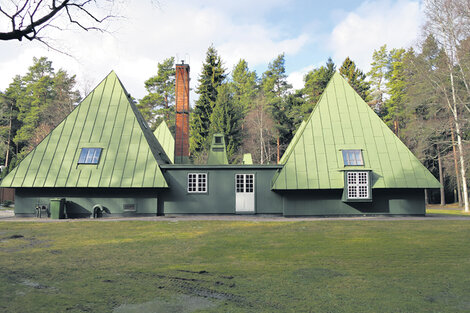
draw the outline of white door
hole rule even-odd
[[[235,177],[236,206],[236,213],[255,213],[255,196],[254,188],[255,190],[254,174],[236,174]]]

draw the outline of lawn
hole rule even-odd
[[[78,221],[51,223],[0,222],[0,311],[6,312],[470,312],[470,221],[433,220],[427,221],[408,220],[362,221],[326,219],[322,221],[297,221],[293,219],[285,222],[230,221],[164,221],[160,222],[140,221]]]

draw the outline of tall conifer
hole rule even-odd
[[[210,123],[210,119],[217,97],[218,92],[217,89],[224,81],[226,76],[222,61],[215,48],[211,45],[208,49],[205,61],[198,81],[199,85],[196,91],[199,94],[199,98],[196,102],[194,110],[192,114],[190,144],[190,148],[193,158],[197,157],[203,150],[207,149],[210,142],[209,135]]]

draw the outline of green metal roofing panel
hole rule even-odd
[[[4,178],[1,187],[105,187],[128,188],[151,187],[168,187],[158,165],[172,163],[164,151],[114,72],[112,72],[41,142],[41,143],[26,156],[15,169]],[[102,148],[99,164],[77,164],[82,148]]]
[[[211,146],[209,152],[207,163],[209,165],[219,165],[228,164],[224,134],[221,133],[213,134]]]
[[[302,131],[306,124],[306,122],[304,121],[302,121],[293,138],[289,144],[287,148],[281,158],[279,162],[281,164],[285,164],[286,160],[287,160],[287,156],[293,148],[295,146],[295,142],[296,142],[299,135]]]
[[[439,183],[435,178],[363,100],[339,73],[335,73],[305,125],[301,125],[280,161],[285,167],[274,177],[272,188],[276,190],[291,189],[341,189],[344,185],[343,171],[350,169],[358,169],[371,170],[373,174],[372,188],[439,188]],[[342,150],[357,149],[362,151],[364,166],[344,166]]]
[[[156,129],[154,133],[155,136],[158,141],[162,146],[166,154],[171,161],[173,163],[174,163],[174,159],[175,141],[172,134],[165,121],[162,121]]]

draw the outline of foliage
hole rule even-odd
[[[314,69],[307,73],[304,78],[305,85],[303,91],[306,97],[306,101],[304,106],[302,110],[303,119],[307,119],[308,117],[319,100],[322,94],[328,83],[333,76],[336,70],[336,66],[330,57],[326,62],[326,66],[322,66],[319,68]]]
[[[271,161],[271,156],[277,155],[278,160],[282,154],[281,147],[286,147],[295,129],[289,126],[289,118],[288,116],[291,109],[286,99],[292,86],[287,82],[287,78],[285,66],[285,58],[284,54],[279,54],[273,61],[269,63],[268,68],[263,74],[261,84],[263,93],[270,111],[271,117],[274,122],[274,126],[277,133],[277,138],[276,142],[272,141],[266,142],[268,146],[266,150],[269,152],[265,155],[268,157],[267,162]],[[280,152],[275,154],[269,153],[272,149]]]
[[[86,221],[46,223],[3,222],[0,244],[0,304],[3,312],[118,312],[121,305],[134,305],[135,309],[159,301],[167,304],[185,295],[213,303],[205,312],[467,312],[469,286],[470,254],[468,221],[436,220],[427,222],[410,220],[382,221],[375,220],[359,221],[287,221],[277,222],[259,221],[171,221],[164,219],[157,221],[120,221],[114,222]],[[190,312],[181,300],[178,306],[161,312]]]
[[[9,148],[9,160],[13,158],[19,161],[71,112],[80,98],[79,92],[75,90],[75,75],[71,76],[65,71],[61,69],[56,72],[52,66],[52,62],[45,57],[33,58],[33,64],[25,76],[16,76],[5,92],[3,99],[0,103],[3,110],[9,112],[7,120],[1,120],[2,138]],[[16,156],[12,155],[14,144]],[[6,132],[10,136],[5,136]]]
[[[218,91],[218,87],[224,83],[226,76],[222,61],[216,50],[213,46],[210,46],[206,54],[206,58],[198,81],[199,85],[196,91],[200,96],[196,102],[192,116],[190,134],[191,132],[190,143],[190,149],[192,158],[196,158],[206,149],[207,149],[210,142],[209,138],[210,119],[217,97]]]
[[[366,101],[368,101],[370,86],[366,79],[366,75],[358,68],[357,68],[355,63],[348,56],[344,61],[339,70],[340,74],[344,77],[357,93]]]
[[[234,100],[234,95],[231,86],[226,83],[218,87],[217,93],[217,97],[214,108],[211,115],[210,122],[209,138],[212,138],[212,135],[216,133],[223,133],[225,136],[225,140],[227,152],[227,157],[229,162],[234,160],[238,153],[242,142],[242,130],[241,125],[243,118],[243,107]]]
[[[238,63],[235,66],[232,72],[232,79],[231,84],[234,95],[234,101],[243,108],[243,112],[246,113],[250,108],[255,99],[258,92],[258,84],[257,79],[256,72],[249,70],[248,64],[244,59],[240,59]]]
[[[151,77],[145,81],[145,87],[148,93],[144,98],[140,100],[137,106],[146,120],[148,121],[150,126],[153,130],[164,120],[171,130],[174,130],[175,120],[175,112],[174,108],[175,100],[175,62],[174,57],[166,58],[162,63],[158,63],[157,75]]]
[[[275,127],[275,123],[271,116],[268,104],[266,98],[263,93],[260,93],[255,100],[250,110],[247,114],[244,120],[243,137],[243,153],[251,153],[254,163],[263,164],[269,163],[269,162],[274,156],[276,152],[272,144],[275,140],[276,136]]]
[[[387,46],[383,45],[378,50],[374,50],[372,57],[371,70],[366,74],[371,77],[369,79],[371,90],[370,97],[372,101],[372,106],[375,111],[379,116],[383,115],[383,108],[385,100],[384,97],[388,90],[386,85],[388,72],[389,72],[390,64],[389,65],[390,59],[389,54],[387,50]]]

